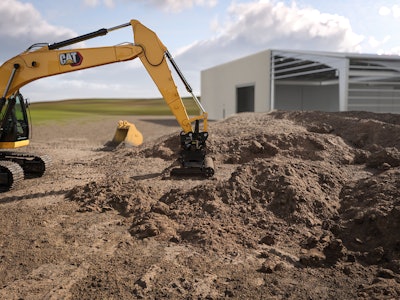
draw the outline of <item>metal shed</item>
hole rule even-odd
[[[360,110],[364,111],[400,113],[400,56],[344,53],[282,50],[265,50],[265,51],[208,69],[201,72],[201,100],[209,114],[209,119],[221,119],[233,114],[247,111],[262,112],[276,109],[281,110],[304,110],[341,111]]]

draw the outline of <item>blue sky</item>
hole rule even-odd
[[[28,48],[31,44],[40,42],[53,43],[103,28],[108,28],[128,22],[132,19],[137,19],[155,32],[168,48],[196,93],[200,94],[200,72],[205,69],[267,49],[291,49],[386,54],[400,55],[400,1],[370,0],[344,0],[328,1],[306,0],[286,1],[264,0],[124,0],[72,0],[66,1],[44,0],[2,0],[0,4],[0,40],[2,47],[0,54],[1,63]],[[117,97],[159,97],[159,92],[137,59],[135,60],[37,80],[22,88],[23,94],[32,101],[44,101],[74,98]],[[130,28],[126,28],[86,42],[78,47],[112,46],[120,43],[133,41]],[[176,79],[182,96],[188,95]]]

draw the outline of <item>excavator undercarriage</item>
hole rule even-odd
[[[6,151],[0,151],[0,191],[3,192],[11,189],[24,179],[28,178],[32,178],[39,177],[43,176],[51,164],[51,160],[49,156],[45,155],[38,156],[27,153]]]

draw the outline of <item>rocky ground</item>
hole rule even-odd
[[[217,172],[212,179],[185,178],[177,179],[171,178],[168,171],[177,158],[180,131],[175,120],[168,117],[135,117],[130,119],[144,135],[145,143],[137,148],[106,146],[113,136],[118,118],[110,117],[98,122],[84,120],[70,124],[34,127],[32,144],[26,150],[49,154],[53,160],[52,169],[42,178],[25,180],[18,189],[0,194],[0,299],[399,299],[400,292],[400,115],[363,113],[273,112],[256,114],[244,113],[210,124],[209,154],[214,160]]]

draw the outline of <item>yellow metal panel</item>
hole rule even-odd
[[[114,46],[106,47],[69,49],[61,50],[49,50],[46,46],[32,52],[25,52],[18,55],[4,63],[0,68],[0,91],[4,91],[11,73],[15,64],[20,65],[10,88],[6,96],[8,97],[23,86],[34,80],[41,78],[103,65],[113,63],[134,59],[142,52],[142,48],[136,46],[132,44],[125,44]]]
[[[8,142],[0,142],[0,149],[12,149],[27,146],[29,144],[29,140],[22,140],[24,141]]]
[[[157,86],[164,99],[172,111],[183,130],[187,133],[193,131],[185,108],[173,79],[164,54],[167,49],[159,39],[155,33],[136,20],[132,20],[131,22],[134,32],[134,36],[135,44],[143,48],[143,52],[139,56],[139,57],[146,69]]]

